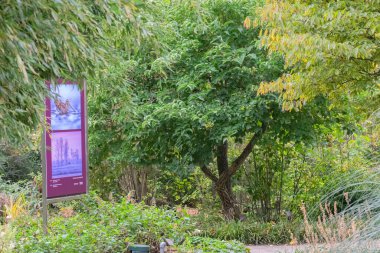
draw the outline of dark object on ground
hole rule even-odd
[[[142,245],[137,244],[129,246],[128,245],[128,249],[127,252],[130,253],[149,253],[150,251],[150,246],[148,245]]]
[[[288,221],[292,221],[293,217],[293,215],[291,211],[289,210],[287,210],[285,211]]]

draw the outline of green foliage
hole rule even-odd
[[[0,170],[0,198],[2,206],[11,198],[26,199],[24,216],[13,222],[7,236],[14,236],[15,252],[125,252],[128,243],[147,243],[156,249],[163,238],[173,238],[180,252],[245,252],[244,244],[234,241],[219,241],[236,239],[246,243],[288,243],[295,238],[302,242],[303,229],[298,221],[299,207],[302,202],[313,211],[324,194],[337,187],[337,178],[348,177],[329,200],[338,202],[337,209],[361,220],[361,210],[368,210],[372,216],[363,220],[368,226],[359,235],[375,240],[379,238],[378,169],[372,169],[370,162],[377,159],[379,134],[371,119],[362,124],[366,116],[363,105],[372,111],[378,105],[379,91],[379,1],[301,1],[297,0],[267,1],[263,8],[256,7],[263,1],[248,0],[166,1],[149,2],[142,10],[140,1],[55,1],[7,0],[0,7]],[[89,138],[91,186],[103,197],[109,196],[111,203],[91,194],[83,200],[52,205],[49,237],[42,234],[40,213],[41,199],[41,175],[34,177],[32,181],[13,182],[32,178],[29,174],[39,169],[38,152],[12,148],[7,144],[28,139],[28,132],[41,122],[44,97],[49,95],[44,82],[58,78],[75,80],[86,79],[88,83]],[[122,198],[113,203],[112,193],[121,193],[120,178],[127,169],[144,169],[144,199],[155,198],[157,204],[202,207],[195,222],[175,211],[128,203]],[[214,200],[221,190],[233,188],[239,200],[235,203],[232,194],[226,199],[243,210],[242,221],[225,221],[216,214],[221,202]],[[240,157],[245,143],[258,136],[236,171],[230,172],[231,158]],[[198,166],[206,166],[216,179],[206,182]],[[251,29],[251,16],[256,10],[262,20]],[[283,221],[284,209],[293,211],[293,221]],[[226,174],[219,164],[225,143]],[[63,210],[74,210],[74,216],[63,218]],[[342,192],[350,192],[350,205],[342,197]],[[365,173],[355,173],[361,167]],[[0,242],[0,250],[7,248]]]
[[[90,158],[91,182],[95,189],[101,189],[105,194],[115,190],[118,184],[118,179],[123,169],[126,165],[126,153],[122,146],[126,138],[122,131],[121,116],[124,116],[123,120],[128,120],[133,110],[131,98],[131,85],[128,77],[133,69],[134,63],[132,62],[121,61],[113,64],[105,68],[100,68],[96,69],[94,76],[90,78],[91,85],[88,89],[89,139]]]
[[[356,130],[354,134],[347,130],[340,124],[334,124],[329,127],[321,125],[315,127],[314,141],[308,142],[284,142],[280,139],[275,139],[270,135],[265,136],[257,145],[247,160],[241,173],[236,174],[239,187],[235,188],[242,201],[242,206],[245,211],[265,220],[277,220],[284,210],[291,210],[294,216],[301,215],[299,207],[304,202],[309,209],[317,206],[324,195],[336,188],[336,178],[354,174],[357,169],[369,168],[371,162],[368,157],[373,157],[373,147],[366,129]],[[340,200],[339,209],[343,208],[345,202]]]
[[[65,218],[57,214],[52,215],[49,219],[50,230],[47,236],[43,234],[42,229],[41,218],[30,216],[21,217],[12,224],[16,232],[14,251],[20,252],[124,252],[129,244],[133,244],[138,243],[151,245],[152,249],[157,250],[160,242],[165,238],[173,238],[176,244],[183,240],[193,242],[198,239],[192,239],[191,234],[194,229],[194,224],[187,216],[180,216],[174,211],[161,209],[154,207],[150,207],[143,204],[136,205],[127,203],[123,198],[120,202],[105,202],[96,196],[92,195],[85,197],[83,201],[74,201],[71,203],[76,213],[71,217]],[[216,240],[212,240],[212,245],[201,243],[199,249],[209,252],[210,247],[215,248],[225,249],[232,245],[238,249],[245,248],[242,244],[235,242],[225,242]],[[192,244],[187,244],[182,247],[188,252],[194,248]],[[197,240],[207,242],[206,238]],[[245,252],[237,250],[236,252]]]
[[[198,237],[190,237],[185,240],[184,245],[179,247],[179,252],[190,252],[209,253],[213,252],[226,253],[240,253],[249,252],[242,243],[235,241],[222,241],[214,239],[202,237],[196,236]]]
[[[49,236],[45,236],[42,232],[40,219],[35,219],[32,217],[26,217],[18,221],[13,225],[19,228],[16,237],[17,244],[15,249],[19,252],[39,252],[43,251],[56,252],[121,252],[125,251],[128,243],[147,243],[157,247],[162,237],[174,238],[177,240],[186,235],[191,227],[190,219],[184,218],[178,218],[174,212],[141,205],[127,204],[125,200],[120,203],[115,203],[105,202],[95,197],[95,199],[87,199],[83,204],[82,210],[72,217],[68,218],[59,217],[58,214],[50,218],[50,232]]]
[[[42,181],[41,174],[33,176],[33,180],[27,181],[11,182],[0,177],[0,225],[6,222],[7,215],[11,215],[13,214],[7,213],[13,206],[14,210],[19,211],[23,214],[29,214],[33,215],[37,213],[41,206],[42,198],[41,192],[40,192]],[[17,204],[17,200],[21,200],[20,205]],[[15,217],[13,217],[7,217],[11,219]],[[9,231],[10,233],[13,231]]]
[[[13,183],[6,180],[1,177],[0,178],[0,192],[4,194],[11,195],[15,194],[19,194],[22,189],[23,189],[20,183]]]
[[[246,244],[289,244],[293,239],[297,239],[298,242],[303,242],[304,228],[302,222],[298,219],[290,222],[283,220],[276,222],[264,222],[250,218],[243,221],[226,221],[220,217],[218,217],[211,215],[202,215],[196,218],[198,227],[201,231],[200,234],[203,236],[224,240],[237,240]]]
[[[164,27],[169,31],[163,41],[170,50],[159,55],[137,56],[138,64],[132,76],[135,105],[135,111],[131,121],[125,123],[125,134],[131,146],[128,150],[136,163],[170,163],[177,169],[180,161],[186,164],[197,165],[207,164],[213,160],[215,147],[230,137],[241,141],[246,134],[258,132],[263,123],[269,121],[274,111],[278,109],[275,96],[257,97],[256,90],[261,80],[274,80],[281,72],[281,59],[277,57],[267,57],[265,51],[257,48],[256,43],[258,32],[247,31],[242,24],[244,17],[254,6],[254,1],[204,1],[187,3],[172,1],[171,5],[163,5],[167,19]]]
[[[41,170],[40,161],[40,157],[39,153],[34,150],[22,150],[16,149],[4,144],[4,145],[0,144],[0,173],[3,179],[8,180],[14,182],[32,179],[32,175],[36,173]]]
[[[201,187],[200,184],[205,182],[201,180],[202,176],[199,172],[190,174],[185,177],[181,177],[172,172],[168,171],[161,171],[160,175],[158,175],[155,181],[153,178],[151,184],[155,193],[155,198],[158,200],[163,200],[172,206],[175,205],[183,205],[191,207],[195,207],[198,202],[199,202],[201,197],[200,192]]]
[[[60,78],[72,80],[79,80],[88,78],[96,65],[105,65],[111,59],[114,51],[117,40],[131,28],[130,15],[126,15],[126,10],[130,9],[131,3],[123,3],[119,0],[111,1],[51,1],[47,0],[39,1],[28,0],[24,1],[9,0],[2,2],[0,9],[0,70],[0,134],[2,141],[14,142],[27,141],[28,132],[42,122],[41,116],[44,109],[44,99],[49,93],[46,88],[45,81]],[[122,41],[126,41],[123,36]]]
[[[346,96],[355,96],[365,91],[371,100],[366,100],[365,109],[372,108],[379,102],[380,60],[380,47],[378,42],[380,38],[380,16],[379,12],[380,4],[378,0],[367,1],[363,0],[329,1],[310,1],[289,0],[285,1],[267,1],[263,8],[257,11],[261,19],[260,23],[265,25],[261,38],[262,45],[271,51],[283,53],[286,67],[290,69],[290,74],[285,75],[273,82],[263,83],[258,93],[280,92],[284,101],[284,108],[289,110],[295,107],[301,107],[304,103],[321,94],[334,100],[334,104],[341,105]],[[355,103],[355,98],[350,101]]]
[[[273,80],[282,74],[283,59],[275,54],[268,56],[266,50],[258,48],[259,27],[252,31],[244,28],[242,20],[256,7],[255,1],[237,1],[233,2],[220,0],[185,3],[176,1],[154,5],[159,14],[152,17],[152,23],[157,24],[156,30],[151,29],[151,36],[142,41],[141,48],[128,58],[106,68],[98,68],[92,81],[93,85],[89,94],[90,130],[91,170],[91,180],[97,188],[105,192],[117,191],[118,180],[123,169],[130,163],[146,166],[153,165],[159,169],[171,168],[183,175],[188,175],[195,167],[214,163],[218,152],[217,147],[226,141],[238,147],[227,155],[232,158],[240,156],[242,148],[240,142],[246,142],[266,126],[266,133],[255,149],[272,150],[271,144],[276,142],[276,149],[284,143],[295,144],[304,143],[309,144],[317,139],[317,124],[329,125],[331,118],[337,115],[337,111],[328,111],[329,102],[322,97],[305,106],[301,112],[283,112],[280,107],[280,101],[276,95],[256,96],[260,82]],[[173,179],[166,184],[155,188],[163,195],[177,203],[186,201],[177,199],[186,195],[173,182],[182,183]],[[271,191],[271,186],[259,184],[248,185],[250,192],[255,195],[264,189]],[[270,165],[279,173],[282,168],[278,164],[279,151],[266,154],[274,161]],[[149,50],[153,40],[158,34],[161,47]],[[251,171],[251,177],[255,178],[256,174]]]

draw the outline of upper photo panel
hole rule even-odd
[[[81,129],[81,93],[78,84],[60,84],[58,85],[52,85],[51,90],[55,96],[51,100],[51,124],[52,130],[66,130]]]

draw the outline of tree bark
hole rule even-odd
[[[148,191],[147,186],[147,173],[145,169],[143,168],[138,168],[131,166],[126,168],[125,168],[123,172],[121,177],[119,179],[119,186],[124,193],[127,194],[133,193],[133,198],[138,202],[142,201],[143,199],[146,195]]]
[[[221,201],[222,205],[222,210],[224,215],[227,220],[233,220],[231,219],[239,220],[241,214],[240,207],[237,205],[235,196],[232,190],[232,186],[231,181],[229,179],[227,183],[218,185],[216,189],[218,195]]]
[[[232,189],[232,173],[230,176],[229,174],[228,157],[228,142],[224,141],[221,145],[217,147],[217,166],[219,177],[216,183],[216,190],[219,197],[222,203],[222,207],[224,216],[229,220],[233,219],[238,220],[240,217],[241,212]],[[229,175],[228,177],[223,177],[225,174]]]

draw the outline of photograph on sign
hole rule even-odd
[[[51,124],[52,130],[56,130],[81,129],[81,99],[79,86],[76,84],[63,84],[51,86],[51,90],[56,97],[53,99],[51,99]]]
[[[76,131],[72,132],[60,132],[52,133],[52,179],[77,176],[82,176],[82,148],[81,131]]]

